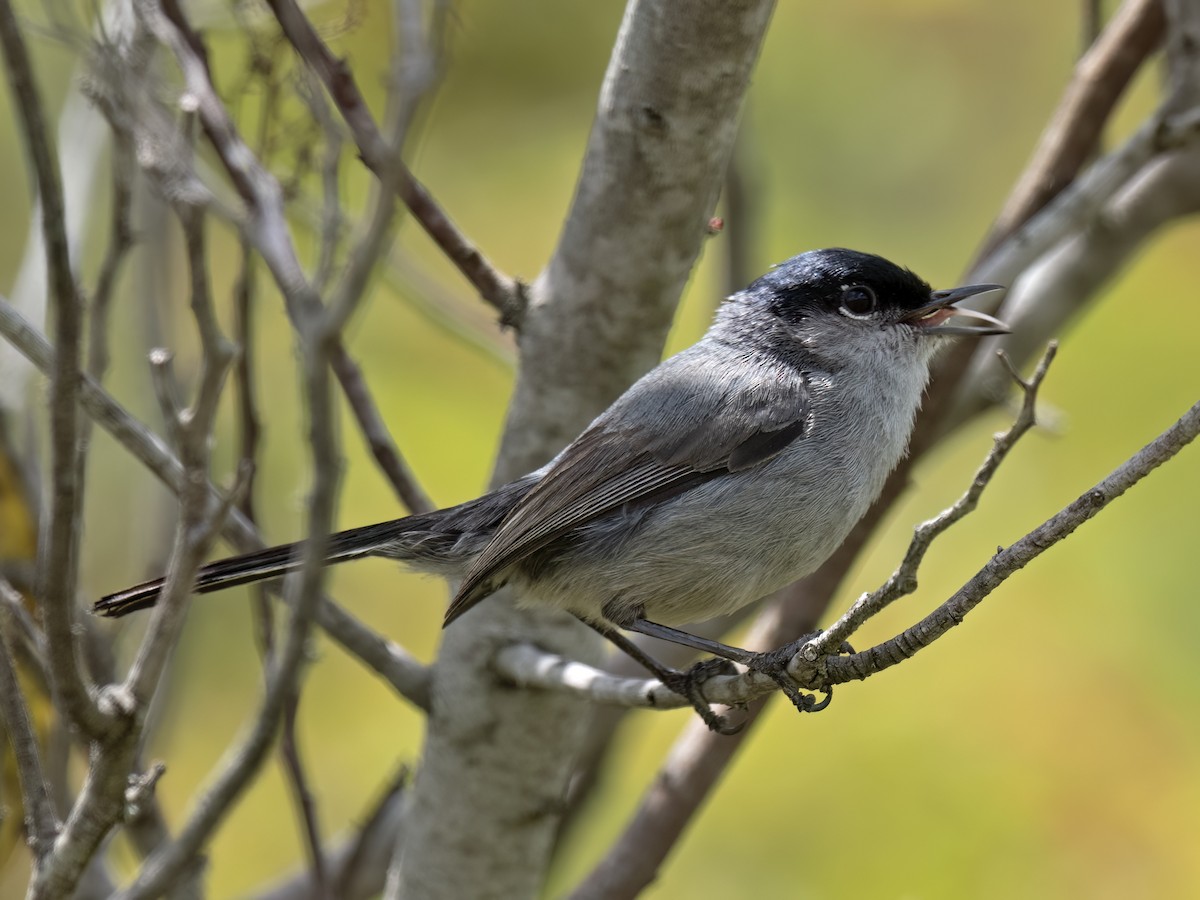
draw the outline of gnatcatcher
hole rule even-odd
[[[1005,324],[982,313],[953,307],[956,302],[1003,286],[985,283],[937,292],[915,274],[875,255],[831,248],[794,256],[725,301],[702,340],[657,366],[634,384],[553,460],[533,473],[459,506],[338,532],[329,539],[326,562],[331,564],[370,555],[400,560],[419,570],[462,579],[444,620],[449,625],[505,583],[514,586],[519,603],[567,610],[629,648],[613,626],[686,644],[765,670],[784,685],[779,663],[671,628],[731,612],[815,570],[836,548],[877,497],[887,476],[904,454],[936,349],[950,336],[1007,333]],[[288,544],[207,564],[198,571],[194,589],[201,593],[281,575],[298,567],[301,544]],[[110,595],[95,604],[98,614],[117,616],[154,605],[164,581],[161,577]],[[703,703],[692,679],[658,666],[655,673],[690,699],[713,728],[724,724]]]

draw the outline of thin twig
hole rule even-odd
[[[112,192],[109,228],[109,241],[91,299],[89,320],[87,374],[102,383],[109,364],[108,326],[116,281],[122,265],[134,243],[134,238],[131,217],[134,162],[132,150],[126,142],[118,140],[113,147],[112,170]]]
[[[267,689],[250,733],[236,750],[176,840],[153,853],[123,898],[154,897],[174,883],[260,768],[289,699],[296,693],[309,630],[316,621],[325,573],[323,558],[334,515],[340,479],[340,465],[329,365],[339,347],[339,330],[360,301],[366,278],[358,264],[341,280],[330,308],[324,310],[300,271],[280,213],[278,184],[249,154],[212,89],[203,45],[173,0],[163,2],[171,27],[155,21],[151,26],[174,51],[194,95],[202,124],[244,199],[255,210],[249,236],[276,276],[302,344],[314,482],[308,505],[309,525],[296,590],[283,645],[270,672]],[[358,261],[382,240],[373,226],[350,257]],[[153,19],[153,10],[140,2],[139,13]]]
[[[184,74],[189,95],[203,129],[239,194],[254,212],[253,222],[242,222],[245,235],[262,256],[283,295],[288,314],[303,339],[300,324],[311,311],[321,309],[320,298],[304,274],[289,234],[280,186],[245,143],[214,89],[202,40],[186,20],[176,0],[163,0],[162,11],[149,0],[137,0],[135,7],[148,26],[174,52]],[[374,453],[400,495],[415,502],[420,497],[410,473],[406,473],[400,456],[388,436],[357,364],[347,354],[337,336],[333,348],[335,370]],[[376,147],[376,163],[383,166],[384,149]]]
[[[24,601],[20,589],[4,576],[0,574],[0,603],[6,607],[8,616],[8,635],[10,642],[10,650],[24,670],[33,680],[44,695],[50,697],[51,685],[46,658],[47,653],[45,637],[39,629]]]
[[[1092,489],[1010,547],[999,552],[982,570],[931,615],[891,640],[859,654],[828,657],[811,664],[797,651],[788,668],[801,684],[814,690],[865,677],[905,660],[961,622],[964,616],[1009,576],[1076,529],[1154,469],[1171,458],[1200,433],[1200,401],[1177,422]],[[763,700],[750,704],[745,730],[729,738],[712,734],[697,720],[688,724],[629,824],[604,858],[571,896],[572,900],[593,900],[634,897],[653,880],[663,860],[759,717]],[[760,646],[779,634],[784,608],[776,605],[758,621],[747,645]]]
[[[346,399],[373,456],[404,506],[413,514],[434,510],[435,505],[423,488],[388,432],[387,427],[372,398],[361,368],[349,355],[339,341],[333,350],[332,365]]]
[[[964,617],[1008,578],[1051,547],[1064,539],[1155,469],[1172,458],[1200,434],[1200,402],[1197,402],[1176,422],[1096,485],[1042,524],[1008,547],[999,550],[983,568],[950,598],[924,619],[890,640],[860,653],[828,658],[821,663],[823,685],[865,678],[911,657],[963,621]],[[815,672],[809,665],[797,665],[792,670],[803,681],[809,681]]]
[[[301,9],[293,0],[267,0],[282,30],[299,55],[320,79],[350,130],[364,164],[379,175],[387,164],[386,141],[374,120],[349,67],[329,50]],[[401,163],[398,169],[397,190],[402,200],[434,241],[487,302],[499,311],[504,324],[519,328],[526,300],[524,285],[500,272],[454,224],[429,193]]]
[[[242,349],[235,367],[235,375],[242,464],[250,474],[237,507],[249,522],[256,523],[253,495],[261,429],[255,394],[256,386],[253,339],[253,309],[256,296],[253,256],[244,235],[240,241],[242,267],[234,287],[235,337]],[[298,812],[313,884],[312,896],[316,898],[328,897],[328,885],[319,821],[314,794],[310,787],[296,737],[299,697],[296,693],[287,699],[279,748],[283,771]],[[275,654],[274,623],[271,604],[262,585],[252,587],[252,599],[263,664],[267,672],[273,667]],[[265,144],[266,116],[264,112],[263,133],[260,137],[260,148]]]
[[[408,122],[398,112],[392,124],[386,151],[377,162],[375,170],[379,177],[373,199],[370,221],[348,255],[347,262],[329,303],[326,327],[337,336],[362,297],[369,277],[377,268],[385,252],[394,211],[395,186],[403,168],[399,155]],[[348,355],[338,337],[332,349],[332,366],[375,456],[402,500],[412,513],[432,510],[433,505],[398,452],[373,404],[366,402],[369,398],[361,371]]]
[[[402,696],[427,712],[430,703],[428,669],[397,644],[377,634],[330,600],[319,610],[319,623],[333,639],[382,677]],[[81,400],[84,411],[176,495],[183,491],[183,470],[179,461],[161,439],[117,402],[101,387],[85,376],[82,383]],[[46,339],[16,312],[6,300],[0,297],[0,333],[42,372],[50,371],[55,354]],[[257,529],[235,509],[228,517],[222,534],[240,553],[263,549],[266,544]],[[218,506],[227,493],[208,483],[210,508]]]
[[[80,669],[74,630],[74,594],[78,572],[78,513],[80,508],[79,425],[78,403],[82,332],[82,302],[73,275],[65,226],[63,199],[55,149],[44,119],[44,109],[33,75],[28,52],[9,0],[0,0],[0,40],[21,128],[35,176],[42,208],[42,226],[55,331],[56,352],[49,390],[51,498],[47,508],[48,525],[44,533],[40,600],[49,644],[49,662],[63,713],[88,735],[100,736],[110,728],[110,720],[96,707]]]
[[[174,451],[178,454],[182,438],[180,426],[180,417],[185,405],[180,400],[178,383],[174,369],[174,354],[165,347],[152,348],[148,356],[151,386],[162,418],[167,441]]]
[[[209,262],[205,239],[203,214],[186,202],[175,206],[184,230],[191,284],[190,304],[201,342],[201,372],[195,399],[188,409],[174,412],[183,471],[179,524],[172,553],[168,582],[121,691],[144,710],[161,681],[162,673],[180,634],[195,573],[245,485],[249,474],[243,466],[236,486],[213,510],[210,506],[208,484],[211,439],[219,397],[236,353],[234,346],[223,336],[217,323],[208,276]]]
[[[310,787],[296,735],[299,706],[298,692],[288,699],[284,710],[280,742],[280,753],[283,760],[287,783],[293,796],[293,802],[299,811],[306,853],[311,875],[311,890],[309,896],[315,900],[333,899],[338,896],[330,891],[328,868],[325,856],[315,795]]]
[[[813,661],[835,652],[865,621],[899,598],[916,590],[918,569],[934,539],[975,509],[978,500],[1011,449],[1035,423],[1037,393],[1056,351],[1056,345],[1050,344],[1030,381],[1025,381],[1014,371],[1011,376],[1024,392],[1024,402],[1011,428],[995,438],[993,448],[977,471],[970,486],[957,502],[938,516],[917,527],[903,561],[886,583],[875,591],[863,596],[832,626],[799,648],[805,659]],[[676,708],[687,703],[656,680],[623,678],[524,644],[517,644],[501,649],[493,663],[501,675],[519,685],[575,693],[594,702],[629,707]],[[741,705],[771,692],[777,686],[765,676],[750,672],[740,676],[719,676],[706,681],[701,691],[707,702]]]
[[[303,69],[299,80],[299,92],[319,126],[324,137],[324,145],[320,166],[322,193],[319,218],[319,244],[318,258],[313,277],[314,286],[322,294],[332,278],[342,230],[341,187],[339,179],[344,135],[331,112],[326,98],[309,69]]]
[[[29,833],[28,837],[34,857],[39,860],[49,853],[60,828],[50,791],[40,763],[37,739],[13,663],[13,645],[18,627],[11,610],[22,605],[21,597],[6,580],[0,579],[0,717],[12,751],[21,785],[21,797]]]
[[[1038,392],[1057,350],[1057,344],[1052,342],[1047,347],[1032,377],[1026,382],[1015,370],[1009,369],[1011,377],[1023,393],[1023,401],[1019,412],[1010,428],[995,437],[992,449],[976,472],[970,486],[953,505],[934,518],[917,526],[907,551],[900,565],[882,587],[861,597],[831,626],[806,644],[803,651],[805,658],[811,661],[838,652],[838,648],[854,634],[861,625],[896,600],[917,590],[917,571],[934,540],[975,509],[982,494],[1013,447],[1036,423],[1036,403]],[[1001,354],[1001,358],[1007,366],[1007,358]]]

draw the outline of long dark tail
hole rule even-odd
[[[503,518],[537,480],[536,474],[517,480],[483,496],[454,507],[346,530],[330,536],[324,561],[327,566],[372,555],[400,560],[429,573],[448,575],[460,573],[488,539]],[[196,593],[207,593],[239,585],[279,577],[300,568],[304,543],[299,541],[216,561],[199,568],[193,588]],[[92,612],[108,617],[120,617],[155,605],[166,579],[159,577],[106,596],[94,604]]]
[[[299,568],[302,561],[304,542],[294,542],[216,561],[199,568],[193,587],[195,593],[205,593],[282,576]],[[408,520],[401,519],[352,529],[331,536],[324,560],[326,566],[379,553],[399,534],[404,532]],[[94,604],[92,612],[108,617],[119,617],[154,606],[165,583],[165,577],[158,577],[106,596]]]

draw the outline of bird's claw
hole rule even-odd
[[[731,723],[728,718],[715,713],[703,695],[702,690],[703,683],[715,676],[736,674],[737,670],[729,660],[718,658],[710,658],[696,663],[687,669],[682,671],[674,670],[661,674],[660,678],[666,687],[687,699],[710,730],[723,735],[734,735],[742,730],[745,722]]]
[[[807,713],[819,712],[828,707],[832,699],[832,685],[827,685],[822,689],[823,697],[818,698],[817,693],[802,692],[788,670],[789,663],[797,650],[818,633],[806,636],[795,642],[777,650],[757,654],[746,663],[750,669],[771,678],[799,711]],[[849,644],[844,642],[839,652],[854,652]]]

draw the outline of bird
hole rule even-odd
[[[950,338],[1006,334],[1004,322],[956,303],[1003,286],[977,283],[939,292],[910,270],[873,254],[835,247],[801,253],[776,266],[722,303],[703,338],[644,374],[545,466],[463,504],[339,532],[329,537],[324,562],[329,565],[368,556],[384,557],[460,582],[443,620],[448,627],[505,584],[513,587],[519,604],[567,611],[617,642],[693,702],[711,728],[725,725],[700,699],[694,679],[662,667],[620,634],[622,629],[671,640],[755,667],[761,656],[690,634],[678,626],[730,613],[812,572],[831,555],[870,506],[905,453],[936,353]],[[193,591],[203,593],[283,575],[301,566],[302,541],[216,561],[199,568]],[[156,578],[104,597],[93,606],[96,613],[114,618],[154,605],[166,579]]]

